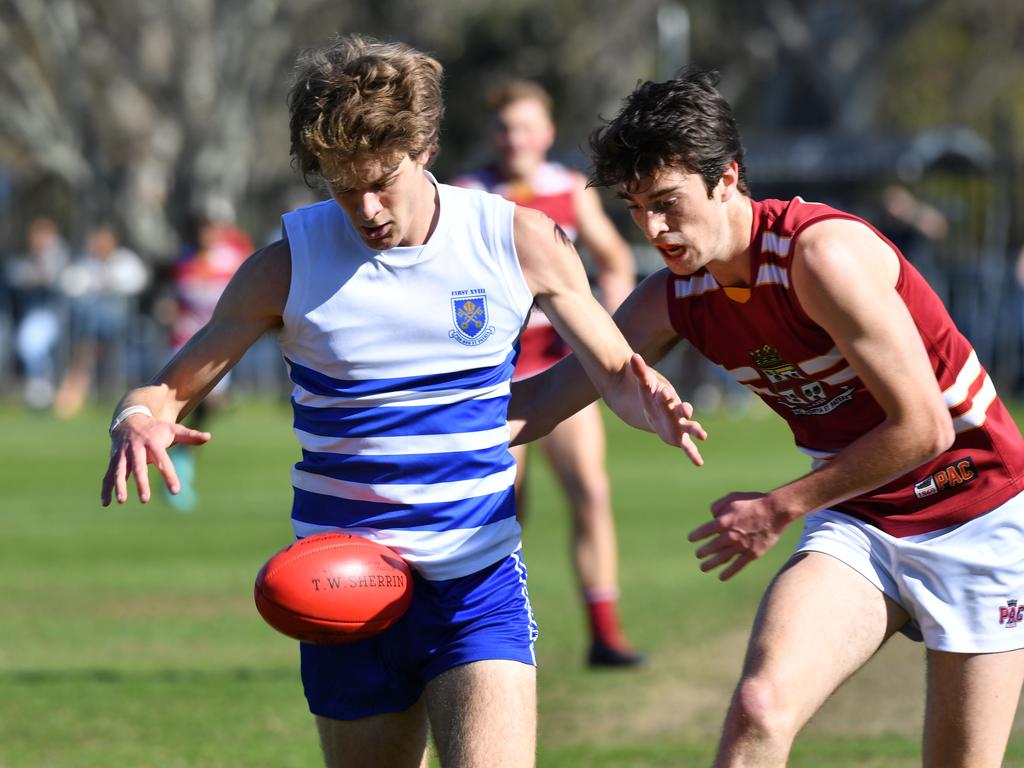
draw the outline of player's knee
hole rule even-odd
[[[791,740],[795,734],[795,717],[792,707],[787,704],[783,687],[775,681],[764,677],[753,676],[742,680],[737,688],[730,717],[733,726],[753,737],[781,742]]]
[[[610,483],[605,475],[590,477],[577,477],[571,482],[567,484],[566,491],[573,507],[581,517],[593,517],[599,515],[610,515],[611,507],[611,494]]]

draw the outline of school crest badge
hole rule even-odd
[[[486,294],[481,291],[477,292],[469,291],[457,291],[452,294],[451,303],[453,315],[454,328],[448,332],[449,337],[467,346],[475,346],[483,342],[493,334],[495,330],[493,326],[489,325],[489,315]]]

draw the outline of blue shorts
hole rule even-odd
[[[518,550],[503,560],[467,576],[449,580],[429,581],[414,573],[414,592],[411,606],[399,622],[378,635],[352,644],[324,645],[301,643],[301,674],[306,697],[312,714],[340,720],[349,720],[407,709],[418,701],[427,683],[439,674],[462,664],[486,660],[512,660],[535,666],[534,642],[538,634],[527,591],[525,566]]]

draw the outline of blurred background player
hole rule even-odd
[[[539,84],[524,80],[510,80],[494,86],[487,95],[487,106],[493,117],[494,164],[482,170],[455,178],[453,184],[493,192],[524,206],[538,209],[552,218],[573,241],[578,240],[588,250],[595,268],[600,300],[612,313],[635,286],[635,266],[631,251],[605,213],[596,190],[587,188],[583,175],[546,157],[556,138],[551,96]],[[630,648],[622,629],[618,611],[617,547],[609,481],[605,463],[605,437],[599,407],[594,403],[568,419],[536,443],[543,449],[569,502],[572,519],[572,553],[575,572],[587,610],[591,639],[587,662],[592,666],[636,666],[645,658]],[[570,351],[541,310],[535,307],[520,341],[521,348],[513,381],[539,373],[565,356]],[[515,487],[518,519],[524,521],[526,514],[526,489],[527,445],[512,448],[518,467]]]
[[[117,231],[112,223],[101,220],[89,230],[84,251],[61,275],[60,283],[69,305],[71,346],[68,365],[54,399],[54,413],[61,418],[70,418],[78,414],[88,397],[94,378],[100,378],[103,372],[110,378],[115,374],[124,374],[124,355],[132,325],[137,316],[137,300],[149,282],[149,268],[137,253],[121,244]]]
[[[194,249],[187,252],[175,266],[172,274],[174,294],[166,309],[170,327],[172,353],[177,353],[192,336],[209,321],[220,297],[233,275],[254,249],[253,243],[246,233],[230,222],[233,216],[223,213],[219,215],[201,217],[196,224]],[[181,483],[179,494],[165,493],[166,502],[179,511],[192,511],[198,502],[195,486],[195,459],[193,446],[182,444],[173,447],[170,453]],[[207,424],[210,413],[224,406],[231,377],[230,371],[195,408],[188,419],[189,426],[201,430]]]

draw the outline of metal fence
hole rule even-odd
[[[88,384],[86,402],[113,405],[113,401],[130,388],[143,382],[155,373],[172,356],[168,329],[157,320],[143,301],[127,298],[129,319],[116,334],[93,345],[95,351],[88,363]],[[250,349],[232,372],[231,389],[236,393],[285,397],[290,388],[275,337],[269,333]],[[33,402],[24,365],[17,352],[18,322],[24,318],[15,317],[10,301],[0,306],[0,393],[6,400],[21,398],[37,408],[49,407],[50,403],[41,400]],[[59,331],[51,348],[52,372],[49,377],[51,397],[59,392],[71,369],[76,352],[76,342],[87,335],[69,301],[63,299],[54,305]]]

